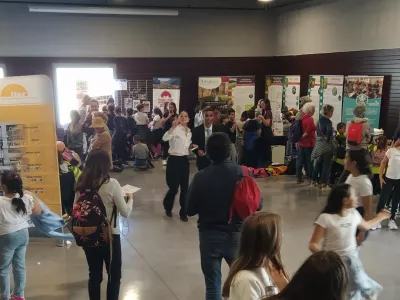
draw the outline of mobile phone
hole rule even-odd
[[[190,151],[194,151],[194,150],[198,149],[198,146],[191,148]]]

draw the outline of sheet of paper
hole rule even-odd
[[[128,193],[133,194],[142,189],[131,185],[126,185],[122,187],[123,194],[124,193]]]

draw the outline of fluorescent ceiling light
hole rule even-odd
[[[179,11],[175,10],[159,9],[148,9],[128,8],[98,7],[67,6],[61,5],[28,5],[30,12],[49,13],[75,14],[84,14],[107,15],[134,15],[157,16],[179,16]]]
[[[274,0],[257,0],[260,2],[272,2]]]

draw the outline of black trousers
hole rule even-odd
[[[169,143],[168,141],[166,142],[163,141],[162,144],[162,156],[163,160],[166,160],[167,159],[169,155],[168,150],[169,152]]]
[[[391,220],[395,220],[397,208],[398,208],[400,197],[400,179],[393,179],[387,178],[385,175],[384,179],[386,183],[383,186],[378,203],[376,211],[376,213],[378,213],[385,208],[385,206],[390,199],[390,197],[393,193],[392,199],[391,216]]]
[[[189,170],[190,172],[188,157],[186,156],[176,156],[170,155],[168,158],[166,170],[166,179],[169,190],[165,196],[163,203],[164,209],[168,212],[172,211],[174,204],[176,194],[177,195],[180,186],[180,216],[187,216],[186,207],[186,194],[188,189],[189,181]]]
[[[84,248],[85,253],[89,269],[89,278],[88,287],[90,300],[101,300],[101,285],[103,278],[103,262],[105,264],[108,275],[107,292],[107,300],[118,300],[119,297],[122,264],[121,247],[120,235],[113,235],[112,250],[112,255],[111,266],[110,263],[110,246]]]

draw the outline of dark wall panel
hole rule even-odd
[[[181,108],[192,113],[197,101],[198,76],[256,75],[256,95],[255,100],[262,98],[264,94],[264,75],[283,74],[301,75],[301,95],[307,94],[308,75],[385,75],[380,124],[390,136],[393,133],[399,121],[400,101],[400,49],[380,50],[308,55],[279,57],[231,58],[127,58],[116,59],[112,58],[107,59],[75,58],[0,58],[0,64],[5,63],[8,76],[13,76],[39,74],[45,74],[53,79],[52,68],[52,63],[115,63],[117,67],[117,74],[118,78],[131,80],[146,79],[150,80],[154,77],[160,76],[171,77],[175,76],[182,78],[181,99]]]

